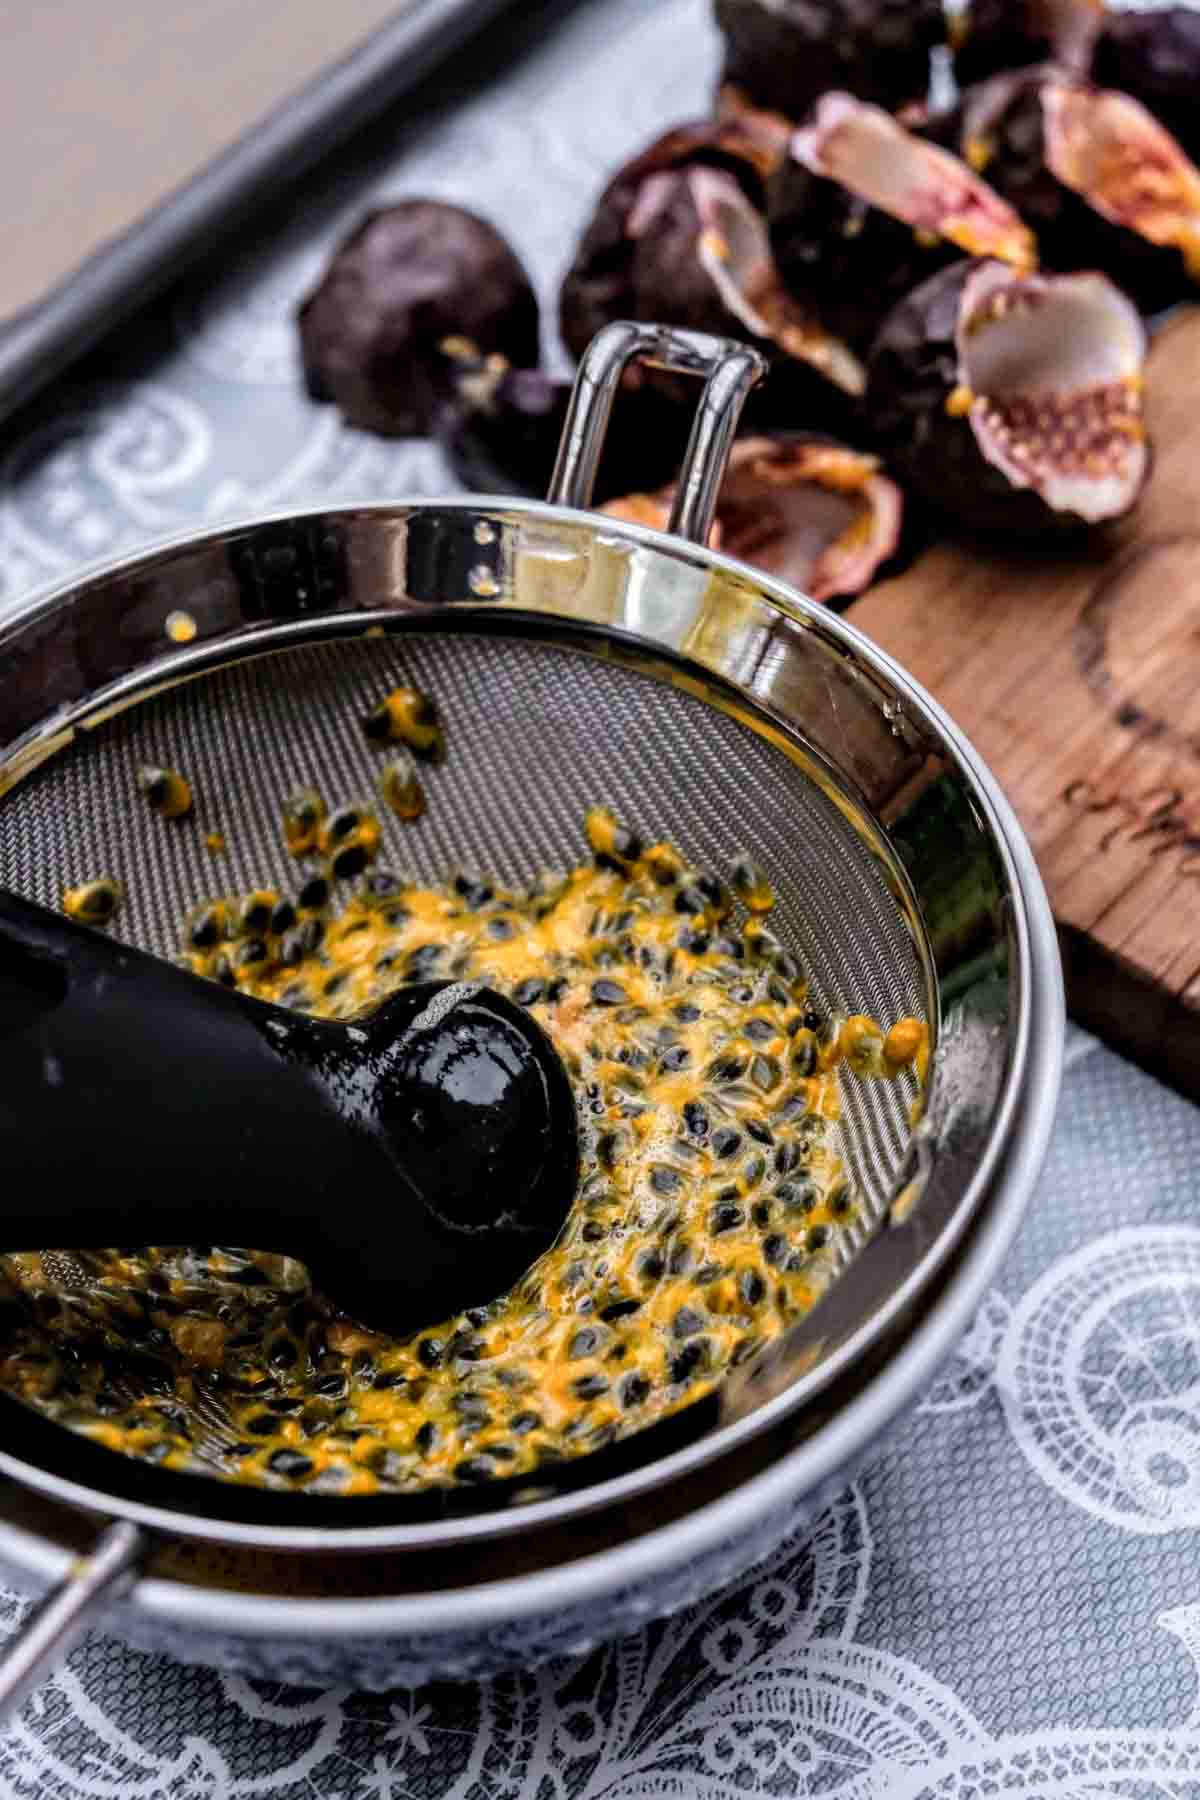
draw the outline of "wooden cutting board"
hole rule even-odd
[[[903,577],[878,587],[853,607],[850,616],[929,688],[973,741],[1004,787],[1033,844],[1060,928],[1073,1016],[1190,1094],[1200,1098],[1200,309],[1173,319],[1155,342],[1148,368],[1147,415],[1156,450],[1156,467],[1136,515],[1080,552],[944,546],[929,550]]]

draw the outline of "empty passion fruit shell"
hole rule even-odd
[[[498,352],[487,355],[462,338],[446,341],[442,347],[448,365],[446,383],[450,398],[439,417],[437,434],[459,479],[473,492],[543,497],[548,490],[574,384],[533,368],[513,368]],[[595,497],[599,502],[638,487],[660,485],[680,466],[692,420],[691,410],[651,384],[624,387],[612,415],[597,476]]]
[[[946,29],[941,0],[716,0],[715,17],[725,39],[725,81],[736,86],[754,104],[798,121],[822,92],[841,88],[893,109],[925,97],[930,80],[930,52],[944,41]]]
[[[960,153],[1035,228],[1043,263],[1052,268],[1098,268],[1116,279],[1147,310],[1180,298],[1200,273],[1200,174],[1179,145],[1139,102],[1115,90],[1098,88],[1053,68],[1043,67],[999,76],[966,93],[955,122]]]
[[[1200,12],[1192,6],[1173,6],[1149,11],[1122,11],[1108,14],[1096,44],[1091,73],[1098,84],[1131,94],[1169,130],[1194,161],[1200,154]]]
[[[721,489],[711,543],[823,601],[851,597],[864,591],[900,549],[904,502],[899,488],[883,472],[878,459],[820,437],[776,433],[750,436],[736,441]],[[665,530],[675,490],[671,486],[652,494],[632,494],[603,508],[608,514]]]
[[[827,328],[856,346],[868,346],[888,310],[901,296],[961,253],[1000,259],[1024,270],[1036,263],[1036,242],[1018,214],[956,155],[912,133],[881,108],[834,91],[821,97],[807,123],[790,135],[788,156],[771,176],[768,191],[769,238],[780,271],[792,291],[812,305]]]
[[[1104,0],[971,0],[950,24],[955,78],[963,88],[1000,72],[1049,61],[1081,74],[1087,74],[1095,41],[1104,21]]]
[[[885,322],[871,358],[868,406],[878,437],[896,471],[928,504],[967,528],[1034,535],[1118,518],[1131,509],[1147,479],[1151,460],[1141,407],[1146,334],[1136,307],[1101,273],[1017,276],[1001,263],[968,261],[942,271],[901,302]]]
[[[792,413],[824,423],[841,395],[861,395],[866,379],[859,359],[786,289],[772,256],[764,210],[765,180],[786,151],[786,132],[758,134],[738,119],[682,124],[663,135],[616,175],[605,190],[565,280],[561,298],[561,331],[568,348],[579,357],[600,328],[615,320],[659,321],[753,341],[770,356],[772,363],[771,397]]]
[[[499,351],[518,365],[537,362],[540,314],[531,283],[515,253],[493,226],[467,209],[431,200],[413,199],[368,214],[338,248],[316,288],[301,305],[298,315],[305,378],[312,399],[335,402],[350,424],[388,436],[423,435],[432,429],[444,397],[439,343],[454,332],[468,336],[485,351]]]

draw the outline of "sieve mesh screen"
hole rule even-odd
[[[553,644],[456,632],[281,650],[191,681],[85,733],[16,789],[0,807],[0,883],[55,906],[65,885],[107,873],[121,880],[127,893],[117,930],[132,943],[167,955],[178,948],[181,920],[198,898],[271,884],[286,891],[297,875],[280,837],[280,801],[301,782],[310,782],[332,803],[371,795],[380,757],[361,733],[360,718],[389,687],[406,680],[435,696],[446,725],[449,758],[428,780],[428,813],[414,825],[386,817],[382,862],[407,877],[436,882],[463,865],[513,884],[584,855],[581,821],[586,807],[602,801],[649,840],[668,837],[698,864],[726,871],[736,849],[748,849],[769,875],[778,897],[771,928],[803,962],[822,1007],[890,1019],[926,1010],[921,961],[882,870],[838,808],[783,751],[705,701],[662,680]],[[845,1081],[844,1149],[871,1212],[886,1200],[907,1138],[911,1086]],[[145,762],[185,772],[197,794],[194,820],[171,826],[152,815],[136,789],[135,770]],[[228,853],[215,858],[203,845],[207,826],[224,832]]]
[[[382,865],[409,879],[436,884],[461,867],[513,884],[584,859],[583,812],[603,801],[647,840],[670,839],[693,863],[727,873],[735,852],[746,848],[772,881],[777,900],[770,927],[806,969],[817,1004],[830,1012],[866,1012],[885,1022],[926,1011],[922,962],[882,869],[841,811],[783,750],[705,700],[658,678],[552,643],[456,632],[325,643],[239,662],[160,694],[86,732],[20,784],[0,806],[0,883],[54,907],[64,887],[105,873],[121,880],[126,898],[115,929],[130,942],[165,955],[178,950],[184,916],[199,899],[266,886],[294,890],[298,869],[281,842],[280,802],[297,784],[312,784],[332,805],[371,795],[381,756],[361,731],[361,718],[389,688],[406,681],[435,696],[445,728],[448,760],[425,777],[428,809],[417,823],[402,823],[383,809]],[[888,1200],[906,1148],[915,1083],[859,1081],[844,1080],[841,1148],[862,1203],[863,1221],[874,1221]],[[177,768],[194,786],[196,810],[186,821],[165,822],[152,813],[137,789],[136,770],[144,762]],[[229,1431],[211,1396],[208,1413],[194,1419],[197,1447],[219,1464]],[[208,828],[221,830],[228,849],[216,858],[203,844]]]

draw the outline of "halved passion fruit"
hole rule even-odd
[[[1134,233],[1153,244],[1180,251],[1190,278],[1200,281],[1200,173],[1168,131],[1140,103],[1123,92],[1049,80],[1040,91],[1046,130],[1047,165],[1055,176],[1113,224]]]
[[[469,340],[451,337],[440,346],[445,362],[446,401],[437,419],[436,434],[461,482],[475,493],[517,493],[543,498],[549,487],[568,410],[572,383],[535,368],[513,368],[498,352],[485,355]],[[691,412],[685,403],[644,382],[623,388],[609,424],[595,486],[596,501],[666,481],[681,464],[691,424]]]
[[[945,40],[946,26],[941,0],[715,0],[716,21],[726,40],[725,80],[737,86],[755,104],[799,121],[819,94],[838,87],[894,109],[924,97],[929,86],[931,50]]]
[[[1097,88],[1049,66],[1002,75],[966,93],[955,124],[959,152],[1036,230],[1043,264],[1055,268],[1101,268],[1147,308],[1160,307],[1182,296],[1200,273],[1200,173],[1173,138],[1138,101],[1114,90]],[[930,130],[945,142],[944,126],[934,121]]]
[[[1020,276],[996,261],[969,261],[940,272],[898,305],[883,326],[871,358],[868,409],[882,446],[898,472],[927,503],[967,528],[1037,534],[1119,518],[1133,507],[1149,474],[1150,450],[1142,414],[1142,374],[1146,351],[1146,331],[1132,302],[1101,273]]]
[[[956,155],[909,131],[882,109],[839,91],[820,98],[808,123],[791,135],[787,160],[774,172],[768,187],[768,215],[772,248],[781,273],[795,293],[814,307],[829,330],[855,344],[869,342],[889,308],[902,295],[961,252],[1003,260],[1022,270],[1037,262],[1036,239],[1014,209]]]
[[[735,443],[719,499],[711,544],[791,584],[820,602],[849,597],[864,591],[900,548],[904,504],[900,488],[884,473],[878,458],[818,437],[778,433],[749,436]],[[613,516],[665,530],[675,492],[673,485],[652,494],[632,494],[601,509]]]

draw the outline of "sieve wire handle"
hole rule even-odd
[[[571,397],[548,497],[551,503],[582,509],[589,508],[613,404],[626,369],[636,360],[661,369],[706,379],[679,477],[668,528],[669,532],[695,543],[707,545],[720,487],[742,410],[751,390],[767,373],[766,359],[749,345],[712,335],[653,324],[618,322],[605,327],[591,342],[582,360]]]
[[[102,1611],[131,1588],[148,1556],[152,1541],[150,1535],[128,1520],[108,1523],[90,1551],[76,1558],[65,1576],[39,1601],[0,1653],[0,1725],[11,1718],[48,1672],[61,1661]]]

